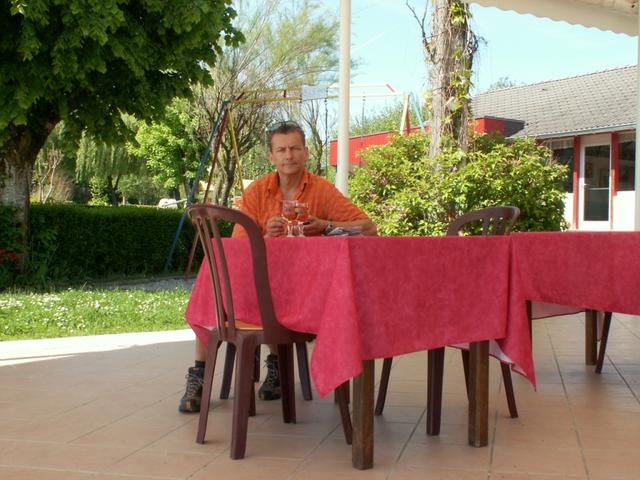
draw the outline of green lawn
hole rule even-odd
[[[183,317],[190,293],[184,289],[156,291],[105,289],[88,290],[82,289],[69,289],[50,293],[0,293],[0,340],[29,339],[130,332],[170,330],[188,327]]]

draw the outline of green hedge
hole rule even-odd
[[[163,272],[165,261],[175,235],[182,214],[181,210],[146,207],[103,207],[63,204],[37,205],[31,207],[31,238],[29,248],[29,264],[25,273],[13,279],[18,284],[78,283],[87,280],[108,279],[118,277],[155,275]],[[171,272],[182,272],[186,267],[194,233],[191,223],[186,218],[171,263]],[[7,222],[0,222],[0,239],[12,237],[2,229],[10,228]],[[231,225],[220,225],[224,235],[230,235]]]

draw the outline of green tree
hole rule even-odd
[[[70,138],[64,122],[60,122],[49,136],[38,155],[34,166],[32,182],[32,198],[41,203],[46,203],[52,201],[67,201],[73,196],[76,144]]]
[[[78,146],[76,164],[76,179],[82,183],[90,183],[94,196],[98,196],[98,192],[104,192],[106,203],[112,205],[119,205],[119,185],[121,180],[125,175],[138,173],[141,169],[141,165],[137,158],[130,154],[123,144],[107,144],[88,135],[83,133]],[[105,204],[102,200],[96,204]]]
[[[335,80],[337,67],[338,25],[336,16],[321,9],[321,4],[310,0],[289,3],[275,0],[261,2],[245,2],[241,4],[239,26],[247,35],[247,41],[237,49],[226,49],[223,58],[211,69],[214,85],[196,92],[196,102],[207,114],[210,123],[201,138],[205,142],[222,101],[244,95],[245,99],[255,98],[256,102],[237,105],[233,110],[233,127],[235,131],[242,172],[260,172],[270,167],[266,159],[265,127],[276,120],[290,118],[300,121],[310,133],[310,145],[314,158],[311,163],[318,162],[322,155],[319,139],[323,138],[317,121],[321,110],[317,102],[261,102],[260,98],[272,97],[254,93],[271,89],[279,90],[320,83],[331,83]],[[236,180],[237,166],[233,153],[230,135],[225,135],[218,166],[214,174],[212,198],[219,203],[226,204]]]
[[[194,104],[185,99],[176,98],[166,109],[162,121],[149,124],[140,122],[134,141],[129,144],[128,149],[132,154],[144,160],[149,173],[156,184],[162,188],[179,192],[181,186],[186,195],[190,190],[192,181],[198,166],[201,153],[206,144],[198,134],[206,121],[202,117],[202,112],[195,108]]]
[[[428,157],[429,141],[427,134],[417,133],[412,135],[396,136],[386,145],[370,147],[362,155],[366,164],[358,169],[350,184],[351,198],[368,213],[378,226],[379,231],[386,235],[439,235],[444,233],[449,222],[462,213],[497,204],[515,205],[523,211],[515,230],[558,230],[564,227],[563,215],[564,203],[563,183],[567,168],[552,161],[549,150],[536,144],[532,139],[519,139],[508,143],[496,136],[480,136],[471,140],[468,153],[459,148],[446,150],[433,160]]]
[[[231,25],[236,12],[230,7],[230,0],[198,0],[167,2],[159,0],[107,0],[100,2],[85,0],[29,0],[8,0],[0,5],[0,56],[3,60],[0,64],[0,203],[15,207],[25,242],[32,169],[38,153],[56,124],[63,119],[68,128],[78,133],[84,129],[104,140],[113,140],[127,132],[120,113],[127,112],[141,119],[158,117],[174,96],[189,96],[193,82],[211,83],[206,67],[214,65],[224,44],[237,45],[243,36]]]

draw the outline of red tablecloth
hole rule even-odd
[[[266,239],[269,274],[275,310],[280,322],[291,329],[317,334],[311,362],[311,373],[319,394],[323,396],[362,371],[362,360],[387,357],[442,346],[489,339],[498,339],[499,355],[515,364],[516,369],[534,381],[533,366],[524,300],[514,301],[511,297],[513,273],[509,237],[323,237]],[[236,317],[242,319],[259,318],[251,273],[248,239],[226,239],[225,244],[231,273]],[[206,344],[209,327],[214,324],[212,298],[206,272],[202,269],[196,280],[186,314],[187,320],[201,340]]]
[[[640,314],[640,296],[638,292],[640,285],[640,232],[542,232],[538,233],[515,233],[510,236],[512,244],[512,264],[516,267],[517,279],[521,289],[520,295],[527,299],[585,309],[633,314]]]

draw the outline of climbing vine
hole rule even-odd
[[[469,93],[472,83],[471,79],[474,56],[478,48],[479,40],[470,28],[469,23],[471,16],[468,5],[460,0],[428,0],[427,6],[432,3],[431,28],[429,33],[426,25],[427,7],[420,17],[407,0],[406,4],[420,26],[425,60],[429,68],[429,80],[431,88],[427,101],[430,105],[431,115],[431,132],[430,157],[435,158],[445,147],[458,146],[466,150],[468,142],[468,125],[470,100]]]

